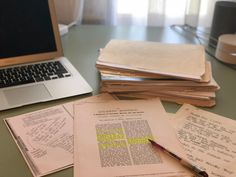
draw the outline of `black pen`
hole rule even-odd
[[[173,153],[168,150],[154,141],[149,139],[149,140],[153,146],[154,146],[160,149],[164,152],[168,154],[170,156],[174,158],[180,162],[180,164],[184,166],[193,172],[199,177],[208,177],[208,174],[204,171],[203,171],[197,167],[193,165],[189,162],[185,160]]]

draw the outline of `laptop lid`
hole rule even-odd
[[[56,16],[53,0],[6,0],[4,1],[0,1],[0,67],[10,65],[19,64],[44,60],[52,59],[63,55],[62,49]]]

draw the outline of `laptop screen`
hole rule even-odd
[[[0,1],[0,60],[14,59],[16,61],[13,63],[22,63],[20,60],[24,60],[26,56],[35,57],[34,55],[48,54],[52,53],[57,52],[59,44],[56,43],[60,42],[56,40],[56,36],[55,31],[59,29],[55,27],[57,24],[55,17],[54,7],[51,0],[6,0],[4,1]],[[37,60],[40,60],[41,57],[36,56]],[[18,62],[16,57],[21,57],[17,59],[19,59]],[[43,60],[48,58],[42,58]],[[33,62],[35,60],[32,58]],[[45,55],[42,57],[46,57]],[[28,60],[25,61],[28,62]]]

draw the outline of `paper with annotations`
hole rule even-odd
[[[25,114],[14,117],[8,118],[5,121],[13,137],[25,160],[34,176],[42,176],[67,168],[73,166],[73,134],[74,136],[73,127],[73,101],[62,105],[56,106]],[[94,102],[102,100],[112,100],[114,99],[111,95],[107,94],[102,94],[77,101],[75,102],[79,103],[90,102]]]
[[[22,154],[30,169],[34,176],[41,176],[57,171],[70,167],[73,163],[73,119],[71,116],[62,105],[50,108],[6,119],[6,121],[12,134],[14,139],[18,146]]]
[[[171,120],[172,124],[176,129],[178,137],[180,141],[183,145],[187,154],[188,159],[199,166],[207,171],[210,177],[236,177],[236,121],[202,110],[190,105],[186,104],[179,109],[176,115],[173,114]]]
[[[192,176],[192,174],[183,167],[174,159],[153,147],[149,142],[148,139],[154,139],[160,144],[182,157],[186,156],[178,140],[174,131],[168,122],[166,117],[167,115],[159,99],[154,99],[152,100],[110,101],[102,103],[96,103],[75,104],[74,107],[75,115],[74,128],[75,139],[74,160],[74,177],[127,177],[131,176],[154,177],[180,177]]]

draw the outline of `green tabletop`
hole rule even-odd
[[[65,55],[79,71],[81,74],[94,89],[93,95],[98,94],[99,92],[99,87],[100,79],[99,74],[95,66],[95,62],[97,58],[99,49],[105,46],[110,39],[121,39],[140,40],[155,41],[169,43],[193,43],[197,42],[192,35],[180,32],[173,31],[171,28],[151,27],[140,27],[136,26],[128,27],[118,27],[94,25],[83,25],[79,26],[75,26],[70,29],[69,33],[62,37],[62,42]],[[86,94],[88,95],[79,96],[53,101],[31,105],[9,110],[3,111],[0,112],[0,116],[1,120],[0,125],[0,177],[33,177],[18,149],[7,129],[2,119],[9,117],[44,108],[86,97],[91,96],[91,94]],[[221,88],[217,93],[216,101],[217,100],[216,106],[209,108],[203,108],[207,110],[236,120],[236,70],[229,67],[210,56],[206,55],[208,60],[211,61],[213,70],[213,76]],[[51,177],[73,177],[73,169],[71,168],[49,175]],[[164,106],[168,112],[174,112],[181,106],[173,103],[163,102]]]

